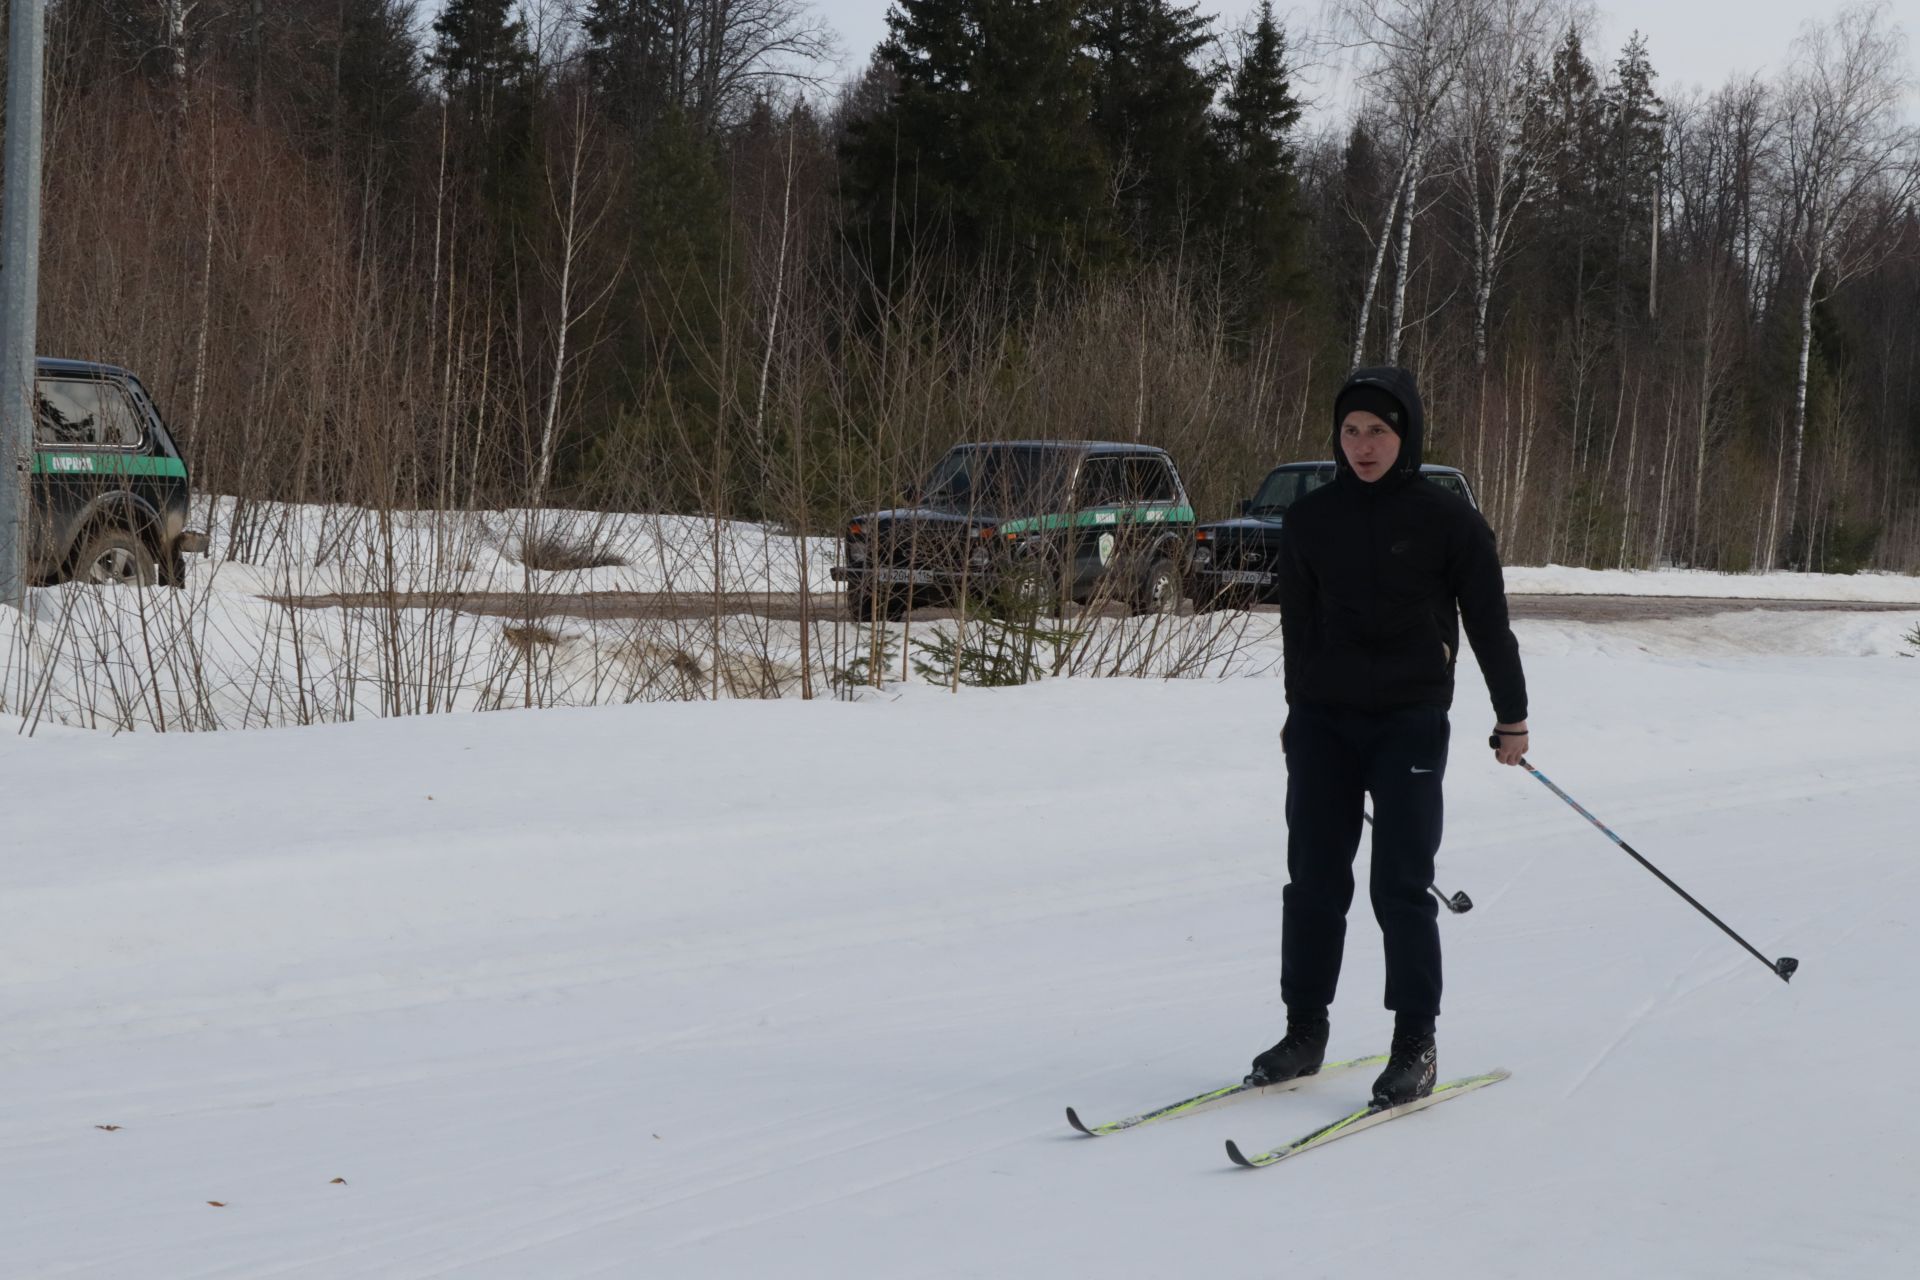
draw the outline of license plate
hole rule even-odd
[[[1224,585],[1270,585],[1274,579],[1271,573],[1252,571],[1223,571],[1215,575]]]
[[[931,584],[936,581],[935,575],[930,571],[891,567],[881,567],[871,570],[869,576],[875,581],[893,584],[905,584],[922,585]]]

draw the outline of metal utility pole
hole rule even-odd
[[[0,602],[18,606],[23,600],[33,439],[43,114],[44,0],[10,0],[3,207],[0,211]]]

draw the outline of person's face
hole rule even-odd
[[[1388,473],[1399,456],[1401,445],[1401,438],[1383,419],[1366,410],[1352,410],[1343,419],[1340,436],[1342,449],[1350,466],[1361,480],[1371,483]]]

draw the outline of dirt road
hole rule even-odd
[[[517,593],[370,593],[270,598],[276,603],[299,608],[449,608],[468,613],[519,618],[576,617],[603,619],[699,619],[716,613],[755,615],[778,621],[797,621],[801,615],[801,597],[791,593],[726,593],[718,597],[697,593],[592,592],[588,593],[530,596]],[[1920,604],[1813,600],[1601,595],[1512,595],[1508,597],[1513,618],[1602,622],[1648,621],[1752,610],[1785,612],[1816,611],[1920,613]],[[847,614],[835,595],[815,595],[807,614],[818,622],[845,619]],[[928,609],[916,611],[915,619],[928,620],[951,616],[948,609]],[[1254,612],[1278,614],[1277,606],[1259,606]]]

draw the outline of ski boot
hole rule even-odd
[[[1317,1073],[1324,1062],[1330,1031],[1327,1015],[1323,1012],[1299,1015],[1289,1014],[1286,1034],[1280,1041],[1256,1057],[1244,1083],[1256,1087],[1279,1083]]]
[[[1385,1109],[1431,1095],[1436,1082],[1437,1058],[1435,1035],[1431,1029],[1396,1031],[1391,1042],[1388,1064],[1373,1085],[1372,1105],[1377,1109]]]

